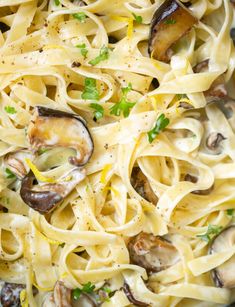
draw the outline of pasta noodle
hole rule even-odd
[[[154,13],[165,1],[137,0],[0,0],[0,161],[0,277],[3,282],[26,285],[20,296],[22,306],[57,306],[53,291],[59,280],[68,289],[81,289],[90,283],[96,290],[109,288],[108,297],[99,303],[103,307],[139,306],[169,307],[178,306],[222,306],[235,301],[235,292],[228,287],[217,287],[210,273],[234,258],[235,250],[234,243],[214,253],[209,252],[212,237],[233,224],[233,210],[235,206],[235,165],[234,84],[235,50],[230,34],[233,22],[233,7],[229,0],[211,0],[181,1],[198,22],[170,48],[171,58],[167,62],[148,55],[148,45],[150,26]],[[165,257],[163,261],[172,261],[171,265],[156,264],[162,269],[155,269],[134,261],[130,244],[140,234],[151,235],[160,242],[160,247],[169,248],[172,259]],[[35,195],[52,187],[64,193],[55,209],[42,212],[28,205],[23,185],[28,174],[40,183]],[[79,148],[75,139],[77,128],[88,134],[86,148]],[[36,132],[36,112],[46,112],[46,108],[57,110],[41,120]],[[36,133],[47,132],[47,145],[39,147]],[[137,186],[135,171],[142,173],[141,193]],[[61,140],[48,138],[53,131],[60,131]],[[175,26],[176,20],[168,18],[168,27]],[[41,200],[40,206],[46,206],[48,200]],[[62,111],[69,115],[57,115],[56,111]],[[152,198],[147,197],[145,183]],[[90,132],[93,141],[88,141]]]

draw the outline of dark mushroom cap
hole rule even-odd
[[[158,199],[154,192],[153,191],[147,178],[143,173],[139,167],[134,167],[132,171],[131,179],[131,183],[133,187],[136,191],[139,194],[145,199],[150,202],[154,204],[156,204],[158,200]]]
[[[19,307],[21,306],[20,301],[20,293],[24,288],[25,290],[25,285],[12,283],[5,283],[1,291],[1,303],[2,307]]]
[[[155,236],[151,234],[143,233],[143,232],[136,236],[137,237],[132,238],[128,245],[128,248],[130,256],[131,262],[140,266],[144,268],[149,272],[158,272],[167,268],[177,263],[180,259],[179,254],[176,248],[172,244],[172,243],[160,236]]]
[[[85,173],[78,169],[73,169],[69,174],[71,178],[69,181],[65,179],[63,182],[63,178],[57,183],[46,184],[40,185],[34,185],[35,177],[33,173],[31,172],[23,178],[20,193],[21,197],[25,203],[33,209],[37,211],[42,214],[45,214],[51,212],[73,189],[77,184],[85,178]]]
[[[224,263],[213,270],[212,271],[212,277],[214,282],[217,287],[231,288],[235,288],[235,276],[234,272],[235,264],[235,256],[234,254],[231,258]],[[218,235],[213,239],[209,252],[210,254],[222,252],[234,246],[235,242],[235,225],[233,225],[225,229]]]
[[[148,50],[151,55],[156,59],[161,61],[168,62],[170,58],[169,53],[170,47],[174,45],[178,40],[188,32],[197,21],[195,17],[191,15],[189,11],[181,4],[175,0],[166,0],[154,13],[150,27],[149,46]]]
[[[79,116],[75,114],[64,112],[57,110],[41,107],[36,107],[36,112],[34,118],[29,125],[28,134],[30,144],[33,150],[37,151],[42,148],[59,147],[66,147],[71,148],[76,150],[78,156],[70,157],[69,160],[70,163],[76,166],[81,166],[87,163],[92,155],[94,146],[93,143],[92,138],[86,124],[85,120]]]

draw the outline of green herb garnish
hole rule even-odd
[[[4,109],[8,114],[13,114],[17,113],[17,112],[15,108],[10,106],[5,106]]]
[[[141,24],[143,20],[142,17],[143,16],[139,16],[133,13],[132,14],[133,16],[135,21],[140,24]]]
[[[86,14],[83,12],[78,12],[80,13],[76,13],[72,15],[73,17],[82,23],[84,23],[86,18]]]
[[[60,0],[54,0],[55,5],[58,6],[60,5]]]
[[[88,51],[86,47],[86,45],[85,43],[78,45],[75,46],[80,49],[80,51],[84,58],[86,58]]]
[[[89,282],[84,285],[83,286],[80,290],[80,288],[77,288],[72,291],[72,295],[73,299],[78,300],[80,297],[82,293],[93,293],[95,288],[95,285],[92,285],[91,282]]]
[[[122,95],[123,93],[121,100],[109,109],[111,110],[110,114],[115,114],[113,115],[120,116],[122,112],[125,118],[129,116],[130,110],[136,103],[134,102],[128,102],[127,99],[127,94],[132,90],[132,86],[130,82],[127,87],[122,88]]]
[[[92,78],[85,78],[85,87],[81,97],[83,98],[81,99],[92,100],[99,100],[99,93],[97,88],[96,87],[96,80]]]
[[[185,94],[177,94],[176,96],[178,100],[184,99],[188,99],[187,95]]]
[[[104,108],[99,104],[95,103],[91,103],[89,106],[93,109],[94,109],[94,116],[96,120],[98,120],[102,118],[104,114]]]
[[[11,179],[16,177],[14,173],[8,168],[5,169],[6,177],[6,178]]]
[[[164,114],[161,114],[157,119],[155,124],[153,128],[148,132],[148,137],[149,143],[152,143],[153,141],[160,132],[163,131],[170,122],[168,118],[166,118]]]
[[[48,148],[41,148],[37,151],[38,155],[42,155],[43,154],[49,150]]]
[[[198,237],[204,241],[208,242],[207,243],[211,241],[212,237],[210,236],[215,235],[216,235],[220,233],[223,227],[221,226],[213,225],[209,224],[208,228],[206,233],[201,235],[197,235],[197,237]]]
[[[172,19],[168,19],[164,21],[164,23],[170,25],[171,24],[175,24],[176,22],[176,20]]]
[[[100,51],[99,55],[95,58],[89,61],[88,63],[92,65],[93,66],[94,66],[101,62],[102,61],[107,60],[109,56],[109,48],[104,46],[100,49]]]
[[[235,209],[227,209],[226,212],[228,216],[233,216],[234,210]]]
[[[63,243],[59,244],[59,246],[63,248],[65,245],[64,241]]]

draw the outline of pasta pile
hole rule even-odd
[[[232,90],[234,86],[235,50],[230,34],[233,17],[233,8],[228,0],[195,0],[187,8],[198,21],[174,46],[170,60],[166,63],[148,55],[148,45],[150,26],[153,15],[163,2],[159,0],[86,0],[82,1],[58,0],[0,0],[0,22],[8,28],[0,32],[0,155],[1,159],[0,178],[0,235],[0,278],[5,282],[27,285],[21,294],[21,306],[42,306],[45,299],[53,290],[58,279],[69,289],[81,288],[89,282],[98,289],[108,285],[113,295],[101,303],[102,307],[135,305],[128,297],[122,286],[126,283],[134,298],[148,306],[161,307],[222,306],[235,301],[235,294],[232,289],[216,287],[211,276],[211,271],[231,258],[235,252],[234,246],[212,254],[208,253],[211,239],[208,230],[211,224],[217,229],[212,236],[233,222],[232,209],[235,209],[235,117],[233,100],[235,94]],[[36,153],[31,148],[28,134],[37,106],[79,115],[85,120],[93,141],[94,150],[88,163],[82,166],[85,176],[53,211],[47,214],[41,214],[28,206],[20,195],[21,179],[8,166],[8,157],[17,152],[23,154],[26,171],[32,170],[39,181],[57,179],[75,169],[68,161],[75,149],[54,146]],[[130,260],[129,242],[141,232],[163,237],[178,250],[179,261],[163,270],[151,272]],[[148,181],[155,196],[155,202],[145,198],[134,187],[134,170],[138,167]],[[215,102],[208,98],[207,92],[220,77],[225,85],[230,100],[225,104],[217,97]],[[165,120],[164,129],[157,130],[156,121]],[[204,63],[205,68],[200,70],[199,63]],[[38,293],[34,296],[35,287]]]

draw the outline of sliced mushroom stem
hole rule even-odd
[[[158,272],[167,268],[177,263],[180,259],[179,254],[177,250],[172,243],[164,238],[159,236],[155,236],[151,234],[143,233],[143,232],[136,236],[137,237],[132,238],[128,245],[128,248],[131,262],[145,268],[149,272]]]
[[[179,2],[175,0],[166,0],[156,11],[153,16],[150,28],[149,49],[149,53],[154,58],[160,61],[169,62],[171,54],[169,54],[170,48],[183,36],[192,28],[195,23],[197,23],[197,19]]]
[[[75,114],[64,112],[58,110],[50,109],[42,107],[37,107],[34,117],[29,126],[28,133],[29,141],[31,146],[34,151],[38,151],[42,148],[61,147],[65,147],[75,149],[78,155],[69,158],[70,163],[76,166],[82,166],[88,162],[93,152],[93,142],[89,131],[87,127],[84,119],[79,116]]]
[[[228,288],[228,289],[235,288],[235,277],[234,273],[235,261],[235,255],[232,256],[232,257],[221,265],[212,270],[212,278],[214,282],[217,287],[221,287]],[[209,252],[210,254],[219,253],[223,251],[227,250],[233,247],[235,243],[235,225],[232,225],[221,232],[213,239]]]
[[[123,290],[127,297],[130,302],[136,306],[140,306],[147,307],[150,305],[136,299],[135,298],[132,293],[130,288],[128,284],[125,282],[123,286]]]
[[[85,171],[78,169],[74,169],[67,174],[66,174],[55,183],[38,185],[33,185],[36,179],[33,173],[31,172],[23,179],[20,192],[21,197],[25,203],[33,209],[37,211],[42,214],[50,213],[54,209],[59,205],[64,198],[75,188],[75,186],[85,178]],[[67,180],[68,176],[71,179]]]

